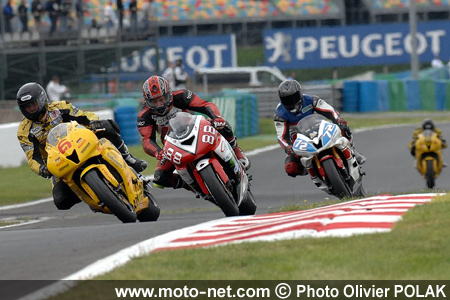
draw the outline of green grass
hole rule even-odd
[[[396,124],[415,124],[419,127],[425,117],[415,116],[410,117],[402,116],[383,117],[383,114],[375,114],[373,115],[368,115],[367,117],[355,116],[350,115],[345,117],[349,125],[352,129],[372,127],[385,125]],[[435,116],[431,118],[437,123],[440,122],[450,122],[450,115],[446,116]]]
[[[450,241],[448,237],[450,233],[450,196],[446,196],[430,204],[417,207],[407,213],[403,221],[398,222],[393,231],[388,233],[365,235],[346,238],[311,238],[283,241],[268,244],[264,242],[224,246],[208,249],[175,250],[153,253],[148,256],[136,259],[129,264],[98,279],[106,279],[179,279],[263,280],[282,279],[358,279],[362,280],[375,279],[447,279],[450,275]],[[208,264],[199,264],[198,261],[208,261]]]
[[[447,280],[450,275],[450,241],[448,237],[450,233],[450,195],[445,195],[428,204],[416,207],[407,212],[389,233],[370,234],[341,238],[304,238],[273,242],[260,242],[221,246],[210,248],[184,249],[157,252],[134,259],[125,265],[97,278],[113,287],[105,289],[105,284],[98,284],[94,281],[87,282],[64,294],[56,297],[61,300],[95,299],[104,299],[105,293],[112,292],[114,287],[135,286],[136,281],[128,281],[130,285],[110,280],[197,280]],[[146,287],[140,281],[136,287]]]

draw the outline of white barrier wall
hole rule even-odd
[[[0,167],[17,167],[26,162],[26,157],[21,147],[17,138],[17,133],[20,122],[14,122],[0,125],[0,141],[2,141],[2,145],[0,147]],[[100,119],[114,119],[114,112],[111,110],[103,110],[94,112],[99,116]]]

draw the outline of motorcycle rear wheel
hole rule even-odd
[[[330,158],[323,161],[322,164],[327,178],[332,189],[332,193],[340,199],[347,197],[352,197],[352,194],[349,189],[344,179],[338,170],[333,159]]]
[[[426,173],[425,178],[426,176],[426,181],[427,187],[431,189],[434,188],[435,184],[435,178],[434,180],[435,174],[435,172],[432,160],[428,160],[426,163]]]
[[[218,175],[214,170],[211,165],[209,165],[203,169],[199,172],[207,188],[211,194],[214,199],[216,203],[227,217],[232,216],[239,216],[239,210],[237,205],[234,199],[227,190],[224,183]]]
[[[100,177],[95,168],[85,173],[84,180],[97,196],[100,201],[121,221],[124,223],[129,223],[136,222],[137,217],[135,212],[131,205],[124,203],[115,193],[106,182],[106,179]]]

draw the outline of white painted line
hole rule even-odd
[[[39,200],[30,202],[29,202],[18,204],[4,206],[0,206],[0,211],[5,210],[16,209],[30,206],[37,205],[43,203],[49,202],[53,200],[53,198],[47,198]]]
[[[4,229],[9,228],[16,227],[33,224],[48,220],[52,219],[48,217],[46,217],[36,220],[24,221],[20,221],[20,223],[13,224],[4,226],[0,226],[0,229]],[[6,219],[3,220],[7,221]]]
[[[68,290],[77,284],[79,280],[87,280],[106,273],[129,262],[133,258],[145,255],[162,246],[163,245],[168,245],[171,241],[179,236],[188,234],[196,231],[206,226],[213,226],[218,223],[223,222],[224,219],[219,219],[170,232],[144,241],[131,246],[91,264],[79,271],[62,279],[55,283],[23,297],[17,300],[43,300],[64,292]]]
[[[345,237],[357,234],[388,232],[392,229],[377,225],[377,223],[393,223],[401,219],[401,216],[383,216],[375,215],[369,218],[365,216],[347,216],[339,211],[341,206],[348,209],[354,207],[358,212],[360,209],[359,203],[384,200],[396,201],[411,197],[413,202],[417,205],[431,201],[432,197],[440,194],[431,193],[429,194],[421,194],[390,196],[379,196],[340,203],[326,207],[300,212],[288,213],[284,214],[294,219],[296,216],[305,217],[314,212],[318,213],[327,212],[327,209],[338,211],[338,215],[334,219],[326,218],[311,220],[306,218],[304,222],[322,223],[318,228],[308,228],[295,227],[294,230],[287,231],[282,229],[291,226],[291,224],[283,224],[269,228],[263,228],[268,222],[256,216],[229,217],[211,221],[174,231],[143,241],[100,260],[69,276],[53,284],[24,297],[18,300],[42,300],[66,291],[77,284],[76,280],[87,280],[111,271],[116,268],[125,264],[134,258],[146,255],[153,251],[186,246],[191,246],[204,244],[210,248],[222,244],[232,244],[257,241],[273,241],[305,237]],[[233,235],[213,236],[209,239],[195,239],[204,236],[198,233],[213,228],[217,228],[253,218],[261,222],[263,227],[252,232],[246,232],[252,225],[243,228],[244,232]],[[273,214],[281,219],[285,219],[283,214]],[[422,198],[422,202],[413,197]],[[401,201],[397,205],[404,205]],[[343,226],[332,226],[342,224]]]

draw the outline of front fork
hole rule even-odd
[[[326,157],[332,156],[339,168],[345,171],[347,179],[349,178],[348,170],[346,169],[340,156],[335,148],[331,148],[331,154],[325,156],[320,160],[316,155],[311,159],[302,161],[307,170],[310,175],[312,180],[317,187],[328,192],[328,186],[326,182],[326,175],[323,168],[321,164],[321,160]],[[344,156],[350,164],[354,159],[354,157],[349,147],[345,147],[343,150]]]

